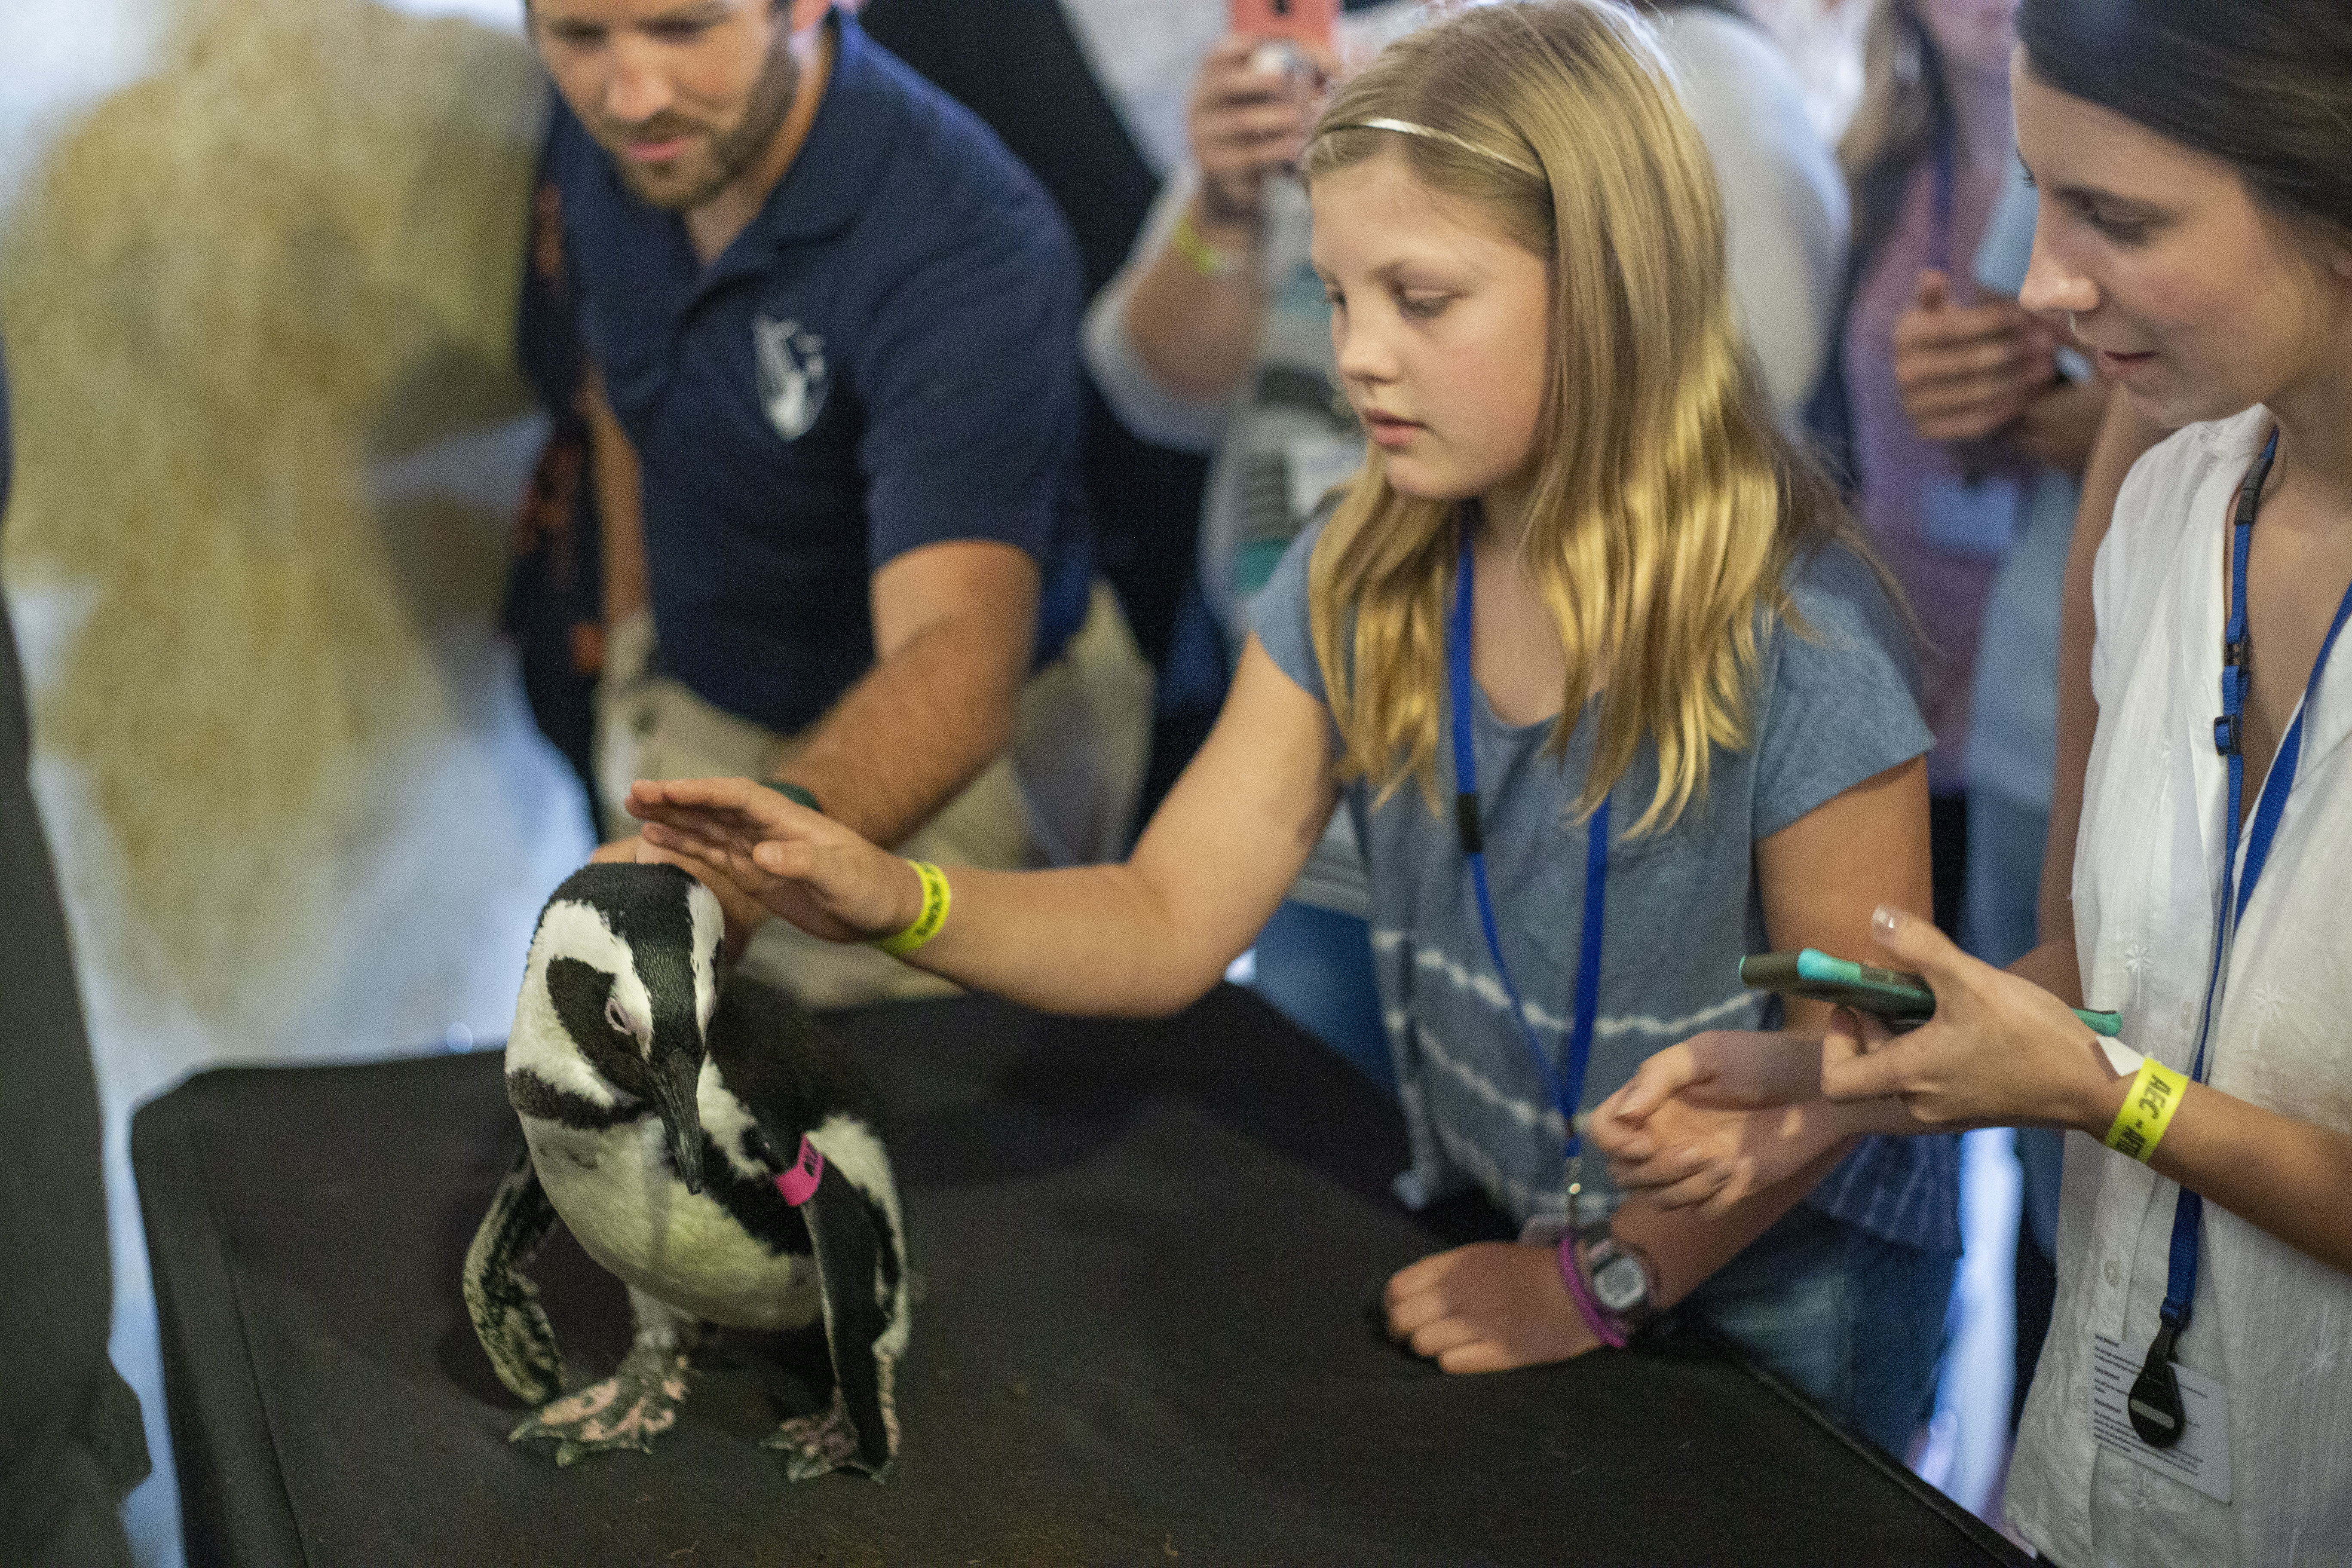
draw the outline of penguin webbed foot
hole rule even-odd
[[[880,1455],[878,1464],[870,1455],[841,1392],[836,1387],[830,1406],[821,1414],[789,1419],[762,1442],[762,1447],[787,1454],[786,1479],[795,1482],[815,1479],[837,1469],[856,1470],[868,1475],[877,1482],[886,1477],[895,1442]]]
[[[688,1353],[673,1346],[637,1344],[629,1351],[612,1377],[550,1403],[528,1417],[509,1435],[510,1443],[549,1438],[557,1441],[556,1461],[567,1467],[593,1454],[625,1448],[651,1453],[651,1441],[674,1426],[688,1389]]]

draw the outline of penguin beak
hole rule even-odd
[[[698,1194],[702,1191],[702,1131],[699,1121],[697,1089],[701,1060],[691,1053],[675,1052],[656,1068],[653,1078],[655,1105],[671,1143],[674,1163],[679,1177],[690,1193]]]

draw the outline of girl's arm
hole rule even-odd
[[[1757,868],[1768,939],[1778,952],[1812,947],[1841,955],[1870,952],[1871,912],[1902,887],[1916,900],[1930,894],[1926,763],[1921,757],[1866,780],[1756,845]],[[1733,1172],[1746,1171],[1742,1192],[1696,1214],[1639,1194],[1621,1206],[1611,1228],[1622,1240],[1644,1248],[1657,1272],[1663,1302],[1671,1303],[1694,1289],[1805,1195],[1861,1137],[1896,1121],[1887,1105],[1832,1104],[1815,1099],[1768,1118],[1682,1108],[1693,1122],[1714,1121],[1737,1131],[1748,1147]],[[1823,1004],[1790,998],[1785,1013],[1791,1031],[1800,1037],[1822,1028],[1831,1010]]]
[[[1592,1113],[1590,1134],[1621,1188],[1641,1194],[1647,1207],[1675,1211],[1696,1205],[1700,1220],[1723,1221],[1751,1200],[1811,1173],[1779,1206],[1783,1210],[1829,1169],[1822,1156],[1840,1156],[1866,1132],[1914,1131],[1899,1104],[1833,1103],[1821,1098],[1820,1039],[1831,1009],[1824,1004],[1790,997],[1785,1004],[1786,1027],[1779,1032],[1709,1031],[1656,1053]],[[1885,888],[1930,886],[1925,845],[1925,764],[1918,759],[1853,789],[1757,846],[1769,942],[1778,951],[1811,946],[1848,957],[1872,953],[1869,914]]]
[[[1915,759],[1855,785],[1755,847],[1769,937],[1776,947],[1816,946],[1840,952],[1865,952],[1871,910],[1899,887],[1921,898],[1929,892],[1925,759]],[[1487,1371],[1566,1359],[1593,1348],[1595,1342],[1570,1298],[1550,1248],[1486,1242],[1420,1259],[1391,1279],[1385,1295],[1390,1332],[1450,1372]],[[1618,1239],[1644,1252],[1656,1273],[1661,1305],[1681,1300],[1797,1203],[1860,1136],[1888,1118],[1884,1107],[1830,1106],[1815,1098],[1811,1114],[1774,1126],[1677,1103],[1664,1112],[1738,1124],[1738,1133],[1768,1144],[1749,1164],[1753,1185],[1712,1219],[1636,1194],[1620,1207],[1611,1225]],[[1819,1005],[1796,1009],[1811,1082],[1818,1083]]]
[[[1844,1014],[1824,1039],[1823,1089],[1832,1098],[1900,1096],[1919,1131],[1975,1125],[2041,1124],[2071,1127],[2103,1141],[2122,1108],[2129,1080],[2113,1072],[2095,1038],[2059,1000],[2016,976],[1998,972],[1961,952],[1927,921],[1891,908],[1882,913],[1880,943],[1906,965],[1927,977],[1938,1000],[1934,1018],[1920,1029],[1891,1038]],[[2254,1105],[2204,1085],[2190,1084],[2150,1160],[2151,1167],[2332,1268],[2352,1273],[2352,1207],[2342,1197],[2352,1185],[2352,1136]]]
[[[1711,1148],[1678,1132],[1671,1116],[1653,1133],[1649,1120],[1678,1098],[1693,1107],[1729,1110],[1787,1107],[1784,1116],[1818,1115],[1804,1105],[1820,1092],[1818,1035],[1793,1029],[1775,1037],[1722,1031],[1703,1035],[1658,1053],[1596,1113],[1593,1134],[1622,1185],[1648,1189],[1661,1203],[1706,1204],[1713,1214],[1748,1191],[1758,1177],[1748,1150],[1771,1143],[1762,1128],[1738,1136],[1717,1123]],[[2088,462],[2063,586],[2057,687],[2056,751],[2038,912],[2042,942],[2009,969],[2074,1006],[2083,1001],[2071,907],[2072,869],[2086,768],[2098,717],[2089,673],[2095,629],[2092,584],[2096,554],[2111,523],[2116,498],[2134,461],[2166,435],[2119,396],[2111,398]],[[1901,1108],[1882,1101],[1873,1110],[1871,1131],[1906,1132],[1919,1128]]]
[[[1026,873],[953,868],[947,922],[908,963],[1041,1010],[1108,1016],[1153,1016],[1175,1011],[1210,989],[1277,907],[1325,826],[1336,797],[1328,710],[1280,670],[1253,636],[1213,731],[1160,808],[1127,863]],[[837,941],[868,940],[907,929],[921,911],[922,884],[910,863],[874,847],[843,826],[745,780],[639,781],[628,800],[650,843],[726,874],[769,910],[816,935]]]

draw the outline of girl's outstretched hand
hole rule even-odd
[[[907,861],[872,845],[847,827],[745,778],[636,781],[625,804],[630,814],[644,822],[646,842],[724,876],[769,910],[817,937],[838,942],[866,941],[901,931],[919,915],[923,897],[920,879]]]
[[[1584,1322],[1560,1276],[1556,1247],[1483,1241],[1425,1258],[1393,1275],[1383,1296],[1389,1335],[1450,1373],[1492,1372],[1567,1360],[1596,1348],[1598,1341]]]
[[[1874,936],[1902,967],[1922,975],[1937,996],[1936,1013],[1926,1024],[1901,1035],[1890,1035],[1882,1023],[1840,1009],[1822,1042],[1822,1087],[1828,1099],[1843,1101],[1897,1096],[1920,1131],[1982,1126],[2032,1125],[2078,1128],[2103,1135],[2121,1101],[2123,1079],[2110,1069],[2095,1035],[2058,997],[2026,980],[1968,956],[1926,920],[1887,905],[1874,916]]]

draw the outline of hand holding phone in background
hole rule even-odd
[[[1202,174],[1201,217],[1210,226],[1254,227],[1261,218],[1265,178],[1296,165],[1320,110],[1324,87],[1339,68],[1332,40],[1339,0],[1233,0],[1231,34],[1212,49],[1196,78],[1187,121],[1192,151]]]
[[[1332,48],[1339,0],[1230,0],[1231,33],[1260,39],[1285,39],[1327,52]]]

